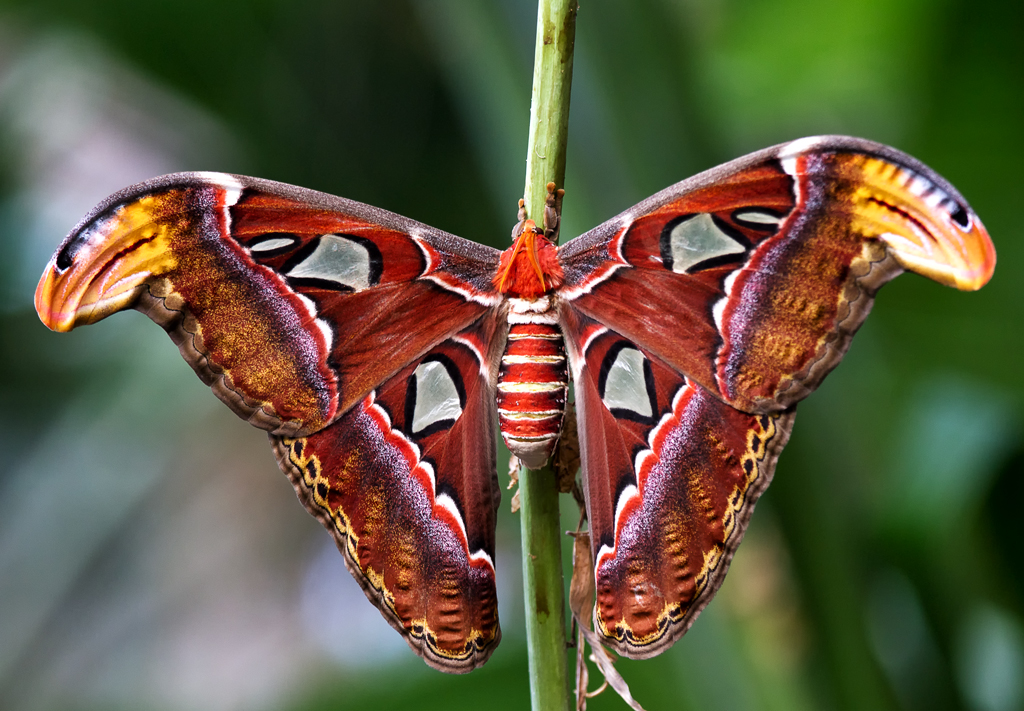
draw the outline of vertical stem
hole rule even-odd
[[[539,470],[522,469],[519,478],[523,551],[524,586],[532,709],[536,711],[569,711],[570,695],[566,658],[565,617],[558,493],[555,475],[549,466]],[[560,188],[564,183],[569,104],[577,5],[576,0],[540,0],[539,4],[525,196],[528,215],[539,222],[543,214],[547,182],[553,182]]]
[[[530,217],[538,221],[542,215],[548,182],[554,182],[559,188],[564,186],[566,152],[577,4],[575,0],[539,0],[539,6],[531,110],[530,133],[525,191],[526,206]]]
[[[524,588],[532,711],[569,711],[569,684],[565,628],[564,585],[561,563],[561,538],[558,493],[554,474],[550,467],[537,470],[521,469],[519,483],[523,553]]]

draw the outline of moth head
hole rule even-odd
[[[537,298],[562,284],[562,271],[557,258],[557,248],[544,236],[544,231],[535,224],[533,220],[524,219],[515,226],[512,233],[513,245],[502,253],[498,269],[493,282],[498,291],[522,298]]]

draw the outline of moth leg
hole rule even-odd
[[[525,223],[527,219],[527,213],[525,205],[525,201],[522,197],[519,201],[517,217],[517,222],[513,228],[511,235],[512,242],[515,243],[523,233],[525,227]]]
[[[553,243],[557,244],[560,221],[560,217],[564,193],[564,189],[555,189],[555,182],[549,182],[546,187],[547,189],[547,194],[543,218],[544,236]]]

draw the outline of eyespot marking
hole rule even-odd
[[[58,254],[55,263],[58,270],[62,272],[71,267],[78,252],[84,247],[88,240],[82,237],[81,233],[68,240]]]
[[[950,214],[952,220],[965,231],[969,231],[971,228],[971,218],[969,213],[965,208],[965,207],[957,202],[954,202],[955,208]]]

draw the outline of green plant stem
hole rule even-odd
[[[534,711],[569,710],[571,705],[566,649],[564,597],[557,479],[549,466],[535,471],[522,467],[519,478],[523,553],[524,591],[532,707]],[[570,92],[577,7],[576,0],[540,0],[539,4],[525,195],[528,216],[540,224],[543,214],[547,183],[553,182],[560,188],[564,183]]]
[[[577,5],[576,0],[540,0],[539,5],[531,110],[530,133],[525,191],[525,197],[528,215],[539,223],[543,211],[547,182],[553,182],[560,188],[564,186],[569,111]]]
[[[558,494],[554,474],[550,467],[536,470],[521,468],[519,483],[523,551],[524,593],[532,709],[536,711],[558,710],[566,711],[570,708],[565,629],[564,586],[561,564],[561,538]]]

